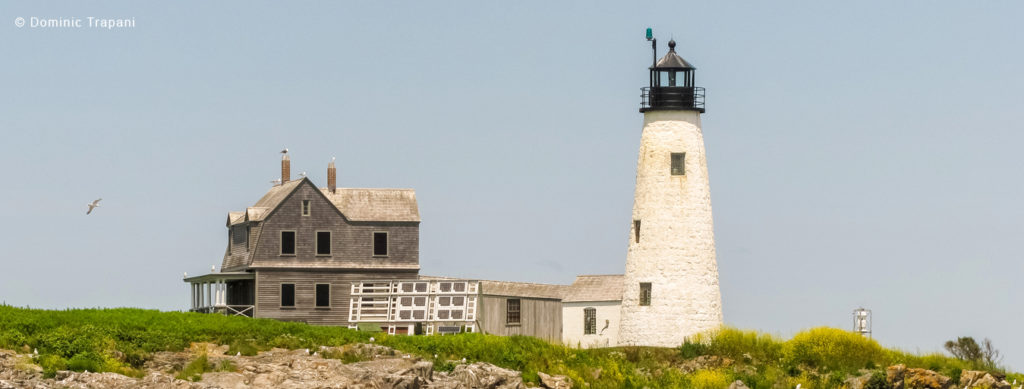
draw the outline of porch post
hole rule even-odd
[[[194,310],[195,306],[195,288],[193,283],[190,283],[190,310]]]

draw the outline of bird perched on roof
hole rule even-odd
[[[86,205],[90,208],[87,211],[87,215],[91,213],[94,208],[99,207],[100,207],[99,203],[102,199],[103,198],[98,198],[91,203]]]
[[[211,265],[211,273],[216,272],[215,267],[215,265]]]
[[[304,171],[302,171],[299,175],[300,177],[305,178],[307,175],[308,174]]]
[[[287,149],[289,148],[285,148],[279,152],[282,154],[287,154],[289,150]]]
[[[282,183],[282,180],[280,179],[276,179],[269,182],[276,185],[278,185]]]

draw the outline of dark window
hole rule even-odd
[[[316,284],[316,301],[315,303],[316,307],[330,307],[330,284]]]
[[[640,283],[640,287],[639,304],[641,306],[651,306],[652,289],[652,283]]]
[[[234,229],[229,227],[229,233],[228,231],[229,238],[228,255],[231,255],[232,251],[232,247],[234,243]]]
[[[331,231],[317,231],[316,235],[317,255],[327,255],[331,254]]]
[[[584,308],[584,334],[589,335],[596,334],[596,308]]]
[[[639,220],[634,220],[634,227],[635,243],[639,243],[640,239],[640,233],[641,221]]]
[[[305,216],[309,216],[310,214],[310,200],[302,200],[302,215]]]
[[[685,153],[671,153],[671,175],[685,175]]]
[[[247,226],[246,229],[246,237],[245,241],[246,245],[246,251],[249,251],[250,249],[249,242],[249,238],[251,234],[251,227]]]
[[[507,309],[506,314],[507,324],[520,324],[521,320],[520,310],[521,306],[520,303],[520,299],[507,299]]]
[[[281,307],[295,307],[295,284],[281,284]]]
[[[295,231],[281,231],[281,255],[295,255]]]
[[[388,256],[388,232],[373,232],[373,255],[378,256]]]

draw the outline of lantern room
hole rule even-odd
[[[668,53],[650,67],[649,87],[643,88],[641,112],[656,110],[694,110],[704,113],[704,88],[694,86],[694,78],[695,68],[675,52],[676,42],[670,39]],[[656,49],[656,41],[651,46]]]

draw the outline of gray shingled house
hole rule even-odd
[[[282,180],[252,206],[243,211],[228,213],[227,223],[229,240],[220,271],[184,280],[192,285],[192,311],[219,312],[255,317],[331,325],[348,325],[352,282],[359,280],[417,279],[419,270],[419,215],[415,192],[410,189],[363,189],[337,188],[334,162],[328,166],[328,187],[319,189],[307,178],[290,181],[290,160],[287,154],[282,157]]]

